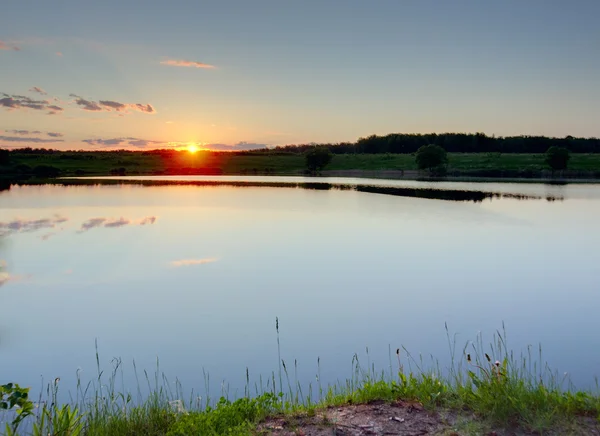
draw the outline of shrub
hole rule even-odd
[[[321,170],[331,162],[333,155],[328,147],[314,147],[306,151],[305,155],[306,165],[307,170],[311,172],[316,172]]]
[[[554,171],[559,170],[563,170],[567,168],[569,159],[570,159],[570,154],[569,150],[563,147],[551,146],[546,152],[546,164]]]
[[[418,149],[416,155],[416,162],[419,169],[429,169],[433,174],[434,169],[440,169],[447,164],[447,153],[445,149],[437,145],[432,144],[423,146]],[[441,172],[440,170],[436,170],[435,172]]]
[[[35,167],[34,166],[33,172],[36,177],[45,178],[54,178],[59,176],[61,172],[60,169],[57,168],[53,166],[47,165],[39,165]]]

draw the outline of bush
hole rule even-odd
[[[306,162],[306,166],[307,170],[314,173],[321,170],[331,162],[333,155],[328,147],[314,147],[306,151],[305,156]]]
[[[447,153],[445,149],[437,145],[431,144],[429,145],[423,146],[418,149],[416,155],[416,162],[419,169],[428,169],[432,172],[441,173],[447,162]]]
[[[546,152],[546,164],[554,171],[559,170],[563,170],[567,168],[569,159],[570,159],[570,154],[569,150],[563,147],[551,146]]]
[[[35,167],[34,166],[33,172],[36,177],[45,178],[54,178],[59,176],[61,172],[60,169],[57,168],[53,166],[47,165],[39,165]]]

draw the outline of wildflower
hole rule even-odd
[[[496,367],[499,367],[501,363],[499,363],[501,362],[497,360],[495,363]]]

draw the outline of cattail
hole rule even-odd
[[[398,348],[397,348],[396,353],[399,357],[400,351],[400,349]]]
[[[467,360],[470,364],[471,361],[471,357],[470,354],[467,354]]]
[[[491,362],[491,360],[490,356],[486,353],[485,352],[485,356],[488,362]]]

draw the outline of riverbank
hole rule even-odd
[[[99,176],[112,175],[301,175],[305,173],[305,161],[303,154],[205,152],[190,153],[186,151],[150,152],[69,152],[53,151],[42,153],[26,152],[11,151],[10,165],[2,168],[0,175],[15,177]],[[582,179],[594,180],[600,178],[600,154],[572,154],[568,169],[558,174],[551,172],[546,165],[544,154],[457,153],[448,153],[448,178],[469,178],[542,180],[555,179],[565,180]],[[323,171],[323,175],[340,176],[363,174],[358,176],[413,179],[427,177],[427,172],[418,171],[413,154],[337,154]]]
[[[3,434],[104,435],[158,435],[181,436],[193,434],[212,435],[395,435],[514,435],[537,434],[560,435],[600,435],[600,396],[597,387],[595,392],[576,390],[566,377],[551,371],[541,362],[532,360],[530,352],[518,358],[505,347],[504,336],[498,335],[491,346],[484,347],[480,339],[459,350],[449,339],[453,364],[444,371],[436,365],[427,367],[420,358],[414,358],[406,349],[390,350],[389,370],[378,372],[371,366],[363,366],[356,355],[352,359],[353,372],[351,377],[333,386],[321,386],[319,372],[316,377],[316,385],[303,389],[295,378],[295,369],[280,359],[279,369],[266,380],[253,385],[246,369],[247,384],[242,398],[230,399],[228,392],[222,391],[219,400],[191,395],[189,401],[184,400],[179,389],[172,390],[170,384],[157,368],[154,379],[145,371],[145,382],[152,393],[138,403],[133,399],[135,393],[115,390],[115,382],[122,369],[118,359],[111,376],[106,376],[98,367],[98,378],[86,385],[80,381],[71,405],[57,405],[58,380],[48,386],[46,398],[36,404],[31,417],[12,433],[10,423]]]

